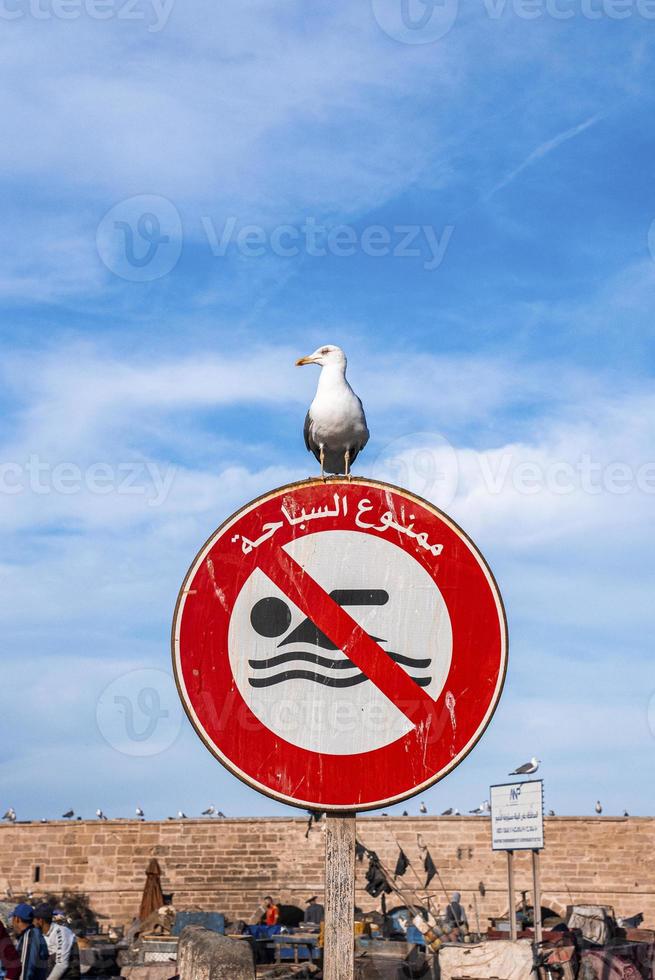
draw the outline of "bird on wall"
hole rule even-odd
[[[180,819],[187,819],[187,817],[185,813],[183,811],[179,810],[177,814],[177,818]]]
[[[626,808],[625,810],[624,808],[623,815],[625,817],[629,817],[629,813]]]
[[[595,811],[598,815],[602,814],[603,810],[602,806],[599,800],[597,800],[595,806]]]
[[[72,819],[75,815],[74,811],[75,810],[71,809],[62,814],[62,818],[65,819]]]
[[[482,804],[473,810],[469,811],[469,813],[477,815],[482,815],[490,812],[491,808],[488,800],[484,800]]]
[[[16,813],[13,807],[9,807],[2,817],[2,819],[12,823],[15,823],[17,819]]]
[[[538,770],[541,761],[533,757],[530,761],[521,765],[508,774],[511,775],[530,775],[534,773]]]
[[[203,810],[201,815],[204,816],[212,816],[214,815],[216,811],[214,806],[210,805],[207,809]]]
[[[449,816],[454,815],[455,811],[453,807],[450,807],[441,813],[441,816]]]
[[[428,812],[426,804],[423,802],[421,802],[419,808],[419,812],[422,814],[427,814]]]
[[[345,377],[347,362],[345,354],[338,346],[324,345],[311,354],[299,359],[295,365],[318,364],[322,368],[315,396],[306,415],[304,430],[305,443],[308,451],[312,452],[321,465],[321,478],[325,479],[325,473],[350,475],[351,466],[370,438],[362,403],[349,384]]]
[[[145,815],[143,809],[139,806],[137,806],[135,810],[136,816],[141,819],[143,819]]]
[[[96,811],[96,817],[101,820],[106,820],[107,818],[103,811],[99,808]]]

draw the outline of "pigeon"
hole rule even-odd
[[[137,806],[135,812],[137,817],[141,819],[143,819],[145,815],[143,809],[139,806]]]
[[[322,368],[315,396],[307,413],[304,426],[304,436],[307,450],[312,452],[321,465],[321,478],[325,480],[325,473],[350,475],[350,469],[360,451],[364,448],[370,436],[362,403],[345,378],[347,362],[345,354],[338,346],[324,345],[311,354],[301,358],[296,362],[297,366],[316,363]]]
[[[202,810],[202,815],[205,816],[211,816],[215,814],[216,812],[215,807],[211,804],[208,808],[203,811]]]
[[[69,819],[74,818],[75,814],[73,809],[71,809],[62,814],[62,818],[65,819]]]
[[[552,809],[551,808],[548,812],[548,816],[551,817],[555,816],[555,811]]]
[[[602,814],[603,809],[601,804],[599,800],[597,800],[595,806],[595,811],[598,815]]]
[[[217,817],[220,818],[225,819],[226,817],[226,816],[223,812],[219,810],[217,813]]]
[[[101,820],[106,820],[107,818],[103,811],[101,809],[97,809],[96,812],[96,817]]]
[[[17,819],[16,813],[13,807],[9,807],[3,816],[2,819],[12,823],[15,823]]]
[[[629,817],[629,812],[625,809],[624,808],[623,815],[625,817]]]
[[[427,811],[427,807],[424,802],[421,802],[419,808],[419,812],[422,814],[427,814],[428,810]]]
[[[183,811],[179,810],[177,814],[177,818],[180,819],[187,819],[186,815]]]
[[[509,773],[509,775],[530,775],[534,773],[538,770],[541,761],[533,757],[530,761],[519,766],[516,769]]]

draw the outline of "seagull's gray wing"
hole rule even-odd
[[[306,414],[303,431],[305,444],[308,451],[312,451],[310,443],[310,431],[311,421],[309,409]]]

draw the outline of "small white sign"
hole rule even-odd
[[[501,850],[542,849],[544,844],[543,797],[543,780],[536,780],[497,785],[490,788],[492,839],[492,850]]]

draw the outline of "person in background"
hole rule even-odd
[[[49,957],[49,971],[47,980],[80,980],[80,957],[78,944],[75,935],[67,926],[53,922],[54,912],[50,906],[44,903],[36,907],[34,911],[34,923],[41,930],[47,945]]]
[[[317,901],[317,896],[313,896],[307,900],[307,908],[305,912],[304,921],[316,925],[320,925],[324,918],[324,906]]]
[[[46,980],[48,972],[48,949],[44,938],[40,930],[33,925],[34,911],[31,905],[22,902],[16,906],[12,914],[12,927],[17,937],[16,949],[21,961],[21,969],[20,980]]]
[[[457,891],[452,893],[450,902],[446,907],[444,915],[446,931],[451,932],[455,930],[468,930],[468,924],[466,914],[461,902],[461,894]]]
[[[264,924],[267,926],[273,926],[277,925],[279,917],[279,908],[275,903],[272,897],[270,895],[264,897],[265,914],[264,915]]]
[[[19,980],[21,971],[21,962],[17,951],[2,921],[0,919],[0,969],[4,974],[5,980]]]

